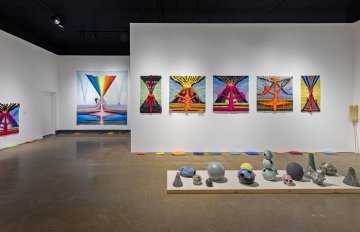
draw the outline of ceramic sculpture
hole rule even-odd
[[[325,174],[331,176],[335,176],[337,173],[337,169],[335,165],[331,163],[327,162],[322,162],[320,165],[320,170],[325,170]]]
[[[209,162],[207,169],[210,180],[211,179],[215,181],[217,181],[223,179],[225,175],[225,169],[223,165],[221,163],[217,162],[211,162],[210,164]]]
[[[267,149],[264,153],[265,160],[264,158],[263,162],[263,166],[264,166],[262,173],[264,179],[270,181],[275,181],[276,179],[277,171],[271,159],[273,158],[272,152],[268,150]]]
[[[291,162],[287,164],[286,169],[286,173],[291,176],[293,180],[300,181],[301,181],[304,175],[304,173],[303,169],[301,165],[295,162]]]
[[[177,188],[179,188],[183,186],[183,183],[181,179],[180,174],[178,171],[176,174],[175,180],[174,178],[173,186]]]
[[[190,166],[184,166],[182,167],[181,167],[179,171],[181,176],[186,177],[193,177],[196,173],[196,172],[195,168],[194,168]]]
[[[265,159],[272,160],[273,156],[272,152],[270,150],[266,150],[265,149],[264,154]]]
[[[317,170],[316,167],[314,158],[314,154],[313,153],[309,153],[308,158],[308,163],[307,168],[304,174],[304,178],[305,177],[309,179],[311,179],[309,167],[311,167],[313,171],[317,172],[315,171]]]
[[[200,175],[196,174],[193,176],[193,184],[196,185],[202,185],[202,179]]]
[[[313,169],[309,164],[308,169],[307,176],[308,176],[307,178],[311,179],[313,182],[314,183],[318,185],[322,185],[326,178],[325,177],[325,170],[322,170],[320,173],[315,171],[314,169],[313,171]]]
[[[240,183],[247,185],[249,185],[253,183],[254,183],[255,178],[255,174],[251,171],[244,169],[240,169],[238,172],[238,176]]]
[[[282,176],[282,180],[284,184],[288,186],[292,186],[293,184],[293,180],[291,176],[287,174],[285,174]]]
[[[249,163],[243,163],[240,165],[240,169],[243,169],[248,170],[252,172],[253,170],[253,166]]]
[[[206,186],[209,187],[213,187],[213,182],[210,178],[206,180]]]
[[[343,181],[343,183],[347,185],[356,187],[360,187],[360,183],[358,182],[354,168],[350,167],[349,168],[348,173],[346,175]]]

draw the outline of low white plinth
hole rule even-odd
[[[313,183],[312,181],[305,178],[301,181],[294,181],[295,186],[287,186],[281,181],[281,176],[287,172],[284,170],[279,170],[277,181],[273,182],[264,180],[261,173],[261,170],[255,170],[254,173],[256,174],[255,183],[251,185],[244,185],[239,182],[237,175],[237,170],[226,170],[225,175],[226,179],[220,182],[214,182],[212,187],[207,187],[205,182],[208,177],[207,170],[198,170],[197,172],[202,178],[203,185],[194,185],[192,178],[180,177],[183,183],[183,187],[177,188],[172,185],[177,172],[176,170],[167,170],[167,193],[360,193],[360,187],[354,187],[346,185],[343,182],[344,176],[340,175],[334,176],[327,176],[324,184],[320,186]]]

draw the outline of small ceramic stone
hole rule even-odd
[[[193,176],[193,184],[196,185],[202,185],[202,179],[200,175],[196,174]]]
[[[335,165],[331,163],[327,162],[322,162],[320,165],[320,169],[323,170],[325,170],[325,174],[331,176],[335,176],[337,173],[337,169]]]
[[[183,183],[181,179],[180,174],[178,171],[177,173],[173,183],[173,186],[179,188],[183,186]]]
[[[360,185],[357,179],[356,174],[354,168],[350,167],[349,168],[348,173],[346,175],[343,181],[343,183],[347,185],[356,187],[360,187]]]
[[[210,178],[206,180],[206,186],[209,187],[213,187],[213,182]]]

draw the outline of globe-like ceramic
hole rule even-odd
[[[217,181],[223,179],[225,175],[225,169],[223,165],[221,163],[217,162],[213,162],[209,163],[207,168],[208,174],[210,179]]]

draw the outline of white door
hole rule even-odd
[[[43,136],[54,134],[55,134],[55,124],[56,120],[55,115],[55,93],[49,92],[43,92],[42,99],[42,116],[43,122],[42,120],[43,130]]]

